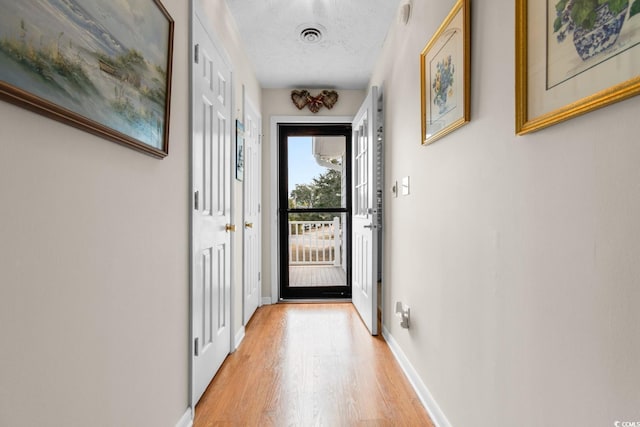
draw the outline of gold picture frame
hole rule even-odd
[[[608,8],[595,14],[598,18],[588,31],[582,30],[579,23],[573,21],[571,8],[577,3],[560,0],[549,0],[545,2],[516,0],[516,134],[523,135],[536,131],[636,95],[640,92],[640,15],[637,11],[640,4],[640,0],[631,0],[622,3],[623,9],[610,11],[608,4],[598,6]],[[602,28],[608,29],[606,35],[598,35],[595,26],[602,17],[611,16]],[[595,39],[606,40],[606,45],[597,45]],[[593,38],[585,41],[586,32],[591,33]],[[611,34],[611,28],[616,28],[617,34]]]
[[[432,143],[462,126],[470,121],[470,66],[471,62],[470,45],[470,0],[458,0],[436,32],[423,49],[420,55],[421,100],[422,144],[427,145]]]

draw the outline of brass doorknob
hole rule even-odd
[[[245,222],[245,228],[253,228],[253,223],[249,222]]]
[[[231,224],[226,224],[225,227],[225,231],[228,232],[235,232],[236,230],[236,226]]]

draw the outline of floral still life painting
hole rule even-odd
[[[544,2],[529,0],[516,0],[516,105],[515,130],[518,135],[528,134],[640,94],[640,0],[548,0]]]
[[[548,0],[547,31],[548,31],[547,88],[551,88],[566,81],[579,74],[632,48],[640,43],[640,18],[634,18],[640,11],[640,0]]]
[[[26,1],[0,0],[0,98],[159,158],[167,155],[173,30],[173,21],[158,0],[32,0]]]
[[[469,101],[470,95],[470,17],[469,0],[458,0],[449,14],[440,27],[424,48],[420,56],[421,90],[422,145],[430,144],[465,124],[469,121],[470,111]]]
[[[443,59],[435,63],[435,76],[431,79],[433,80],[432,87],[433,92],[432,95],[433,102],[438,108],[438,114],[442,115],[456,107],[453,101],[454,89],[454,79],[455,67],[452,61],[452,55],[448,55]]]

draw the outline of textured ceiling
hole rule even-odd
[[[392,20],[396,19],[399,0],[226,0],[236,22],[242,39],[261,85],[265,88],[316,88],[365,89]],[[300,32],[307,27],[318,27],[324,32],[322,40],[314,44],[305,44],[300,39]]]

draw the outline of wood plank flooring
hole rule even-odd
[[[317,265],[305,266],[293,266],[289,265],[289,287],[298,287],[303,286],[307,287],[328,286],[346,286],[346,274],[342,267]]]
[[[420,402],[382,338],[370,336],[351,304],[279,304],[260,307],[247,327],[246,336],[238,351],[228,357],[196,407],[194,427],[225,426],[415,426],[434,427]]]

